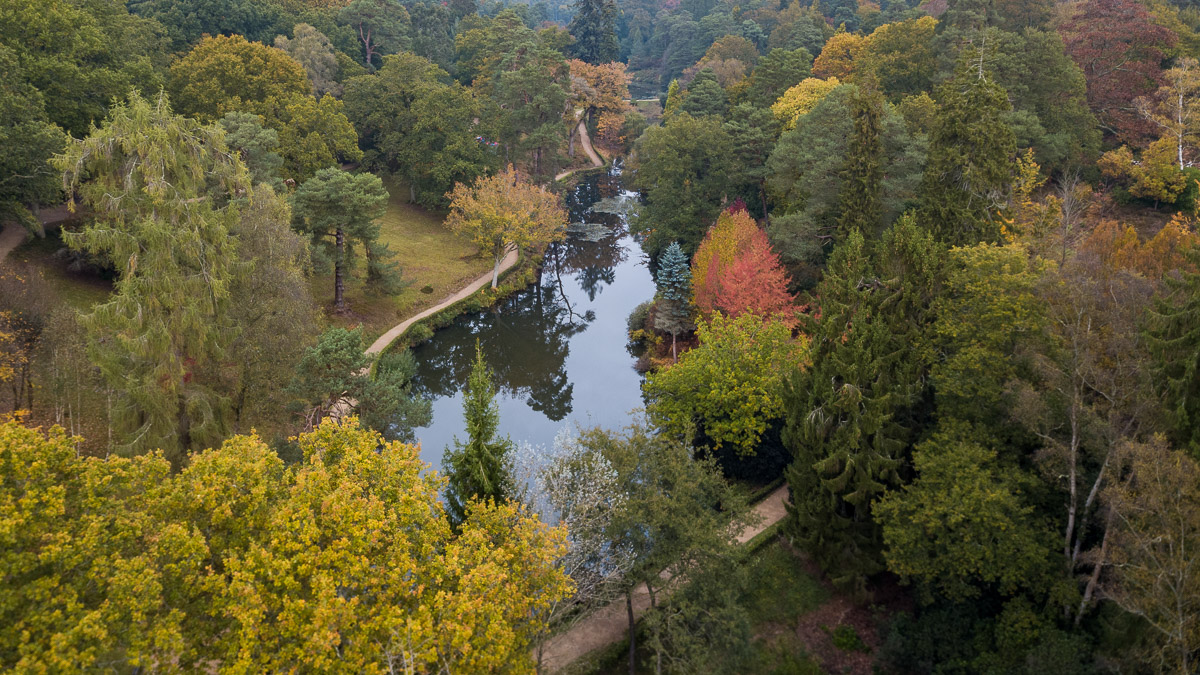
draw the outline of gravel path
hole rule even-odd
[[[549,673],[558,672],[586,654],[624,639],[628,633],[628,618],[626,600],[622,598],[597,610],[565,632],[553,637],[545,644],[543,652],[542,672]],[[783,485],[754,507],[754,511],[762,518],[757,526],[747,528],[738,535],[737,540],[742,545],[786,516],[786,501],[788,494],[788,485]],[[644,585],[635,589],[632,600],[635,617],[639,618],[649,608],[650,600]]]

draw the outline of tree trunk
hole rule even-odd
[[[494,263],[491,287],[494,291],[498,286],[498,278],[500,266],[503,258],[503,254],[494,256]]]
[[[676,334],[672,331],[672,352],[673,362],[677,363],[676,338]]]
[[[635,625],[635,620],[632,599],[632,587],[626,591],[627,608],[627,612],[629,624],[629,652],[628,654],[630,675],[636,675],[636,665],[635,654],[636,648]]]
[[[414,184],[410,182],[409,187],[410,196],[409,203],[415,203],[415,188]]]
[[[337,312],[344,312],[346,308],[344,298],[344,254],[345,238],[343,229],[339,227],[336,231],[335,277],[335,300],[334,305]]]
[[[1095,563],[1087,584],[1077,613],[1074,620],[1074,627],[1079,628],[1083,616],[1093,596],[1102,569],[1105,563],[1108,541],[1113,519],[1113,511],[1111,508],[1106,519],[1105,529],[1098,558]]]

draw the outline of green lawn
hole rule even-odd
[[[406,202],[407,188],[397,183],[385,181],[391,196],[386,215],[380,220],[381,240],[395,252],[409,286],[397,297],[381,297],[368,294],[363,286],[363,269],[347,283],[347,300],[350,306],[348,316],[330,315],[330,320],[340,325],[353,326],[363,324],[366,339],[373,339],[404,319],[452,294],[471,280],[490,270],[492,261],[478,256],[476,246],[468,240],[449,231],[442,223],[445,214],[430,212]],[[333,304],[333,279],[331,274],[313,277],[311,282],[314,299],[328,310]]]

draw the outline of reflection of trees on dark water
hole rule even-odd
[[[565,197],[572,222],[601,223],[612,230],[595,242],[574,235],[548,249],[539,282],[512,296],[494,310],[472,314],[437,332],[435,339],[414,349],[418,369],[413,384],[420,395],[436,398],[452,396],[465,385],[474,355],[474,344],[478,340],[490,367],[494,370],[496,387],[510,397],[524,399],[531,408],[558,422],[571,413],[573,386],[567,378],[566,367],[570,338],[586,329],[596,316],[586,305],[615,280],[615,267],[625,260],[626,254],[622,242],[626,227],[618,215],[588,213],[588,207],[602,197],[619,195],[621,188],[617,178],[601,174],[593,180],[582,181]]]

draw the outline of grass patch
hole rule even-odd
[[[85,271],[71,271],[69,259],[57,254],[66,247],[57,228],[48,232],[44,238],[35,237],[26,241],[10,252],[4,263],[14,269],[18,269],[24,265],[32,265],[42,273],[43,277],[59,300],[78,310],[86,310],[106,300],[113,291],[112,281],[93,272]]]
[[[443,225],[444,213],[431,212],[406,202],[408,190],[403,184],[385,179],[385,185],[391,195],[386,213],[380,221],[380,240],[394,252],[409,285],[400,295],[390,297],[369,294],[364,284],[365,262],[361,263],[353,278],[348,281],[346,293],[351,312],[346,316],[330,315],[331,323],[350,327],[363,323],[366,341],[370,342],[397,323],[427,307],[433,305],[491,269],[491,261],[480,257],[476,246],[467,239],[451,232]],[[330,274],[311,277],[310,281],[313,297],[327,309],[332,303],[334,277]]]

